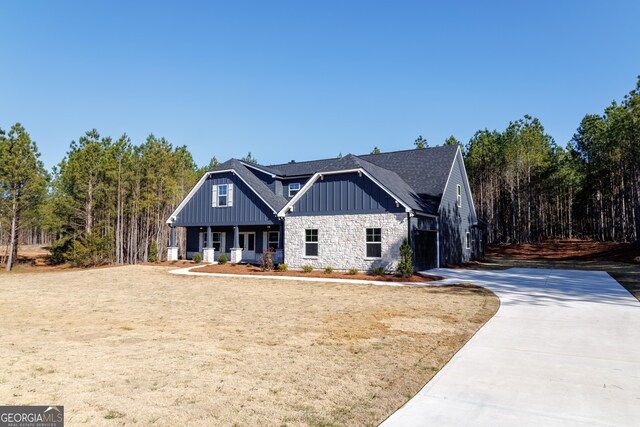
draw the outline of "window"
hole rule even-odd
[[[305,229],[305,256],[310,257],[318,257],[318,229]]]
[[[233,184],[229,183],[229,184],[212,185],[212,207],[233,207]]]
[[[459,183],[456,188],[457,194],[457,206],[460,207],[461,207],[461,201],[462,197],[461,190],[461,186]]]
[[[218,189],[218,207],[225,207],[227,206],[228,196],[228,188],[227,184],[217,185]]]
[[[213,247],[217,253],[221,250],[222,244],[221,246],[222,240],[222,233],[218,232],[213,232],[212,235],[212,241]]]
[[[466,249],[471,249],[471,241],[470,232],[466,232],[465,245]]]
[[[294,196],[299,192],[301,187],[300,183],[290,183],[288,186],[289,197],[293,197]]]
[[[271,231],[269,232],[268,233],[268,243],[267,247],[273,248],[275,250],[279,249],[279,232],[275,231],[275,232]]]
[[[382,258],[381,237],[381,228],[366,228],[366,258]]]

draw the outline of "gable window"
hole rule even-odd
[[[466,232],[465,245],[466,249],[471,249],[471,241],[470,232]]]
[[[288,191],[289,197],[293,197],[294,196],[299,192],[301,188],[301,184],[299,183],[290,183],[288,186]]]
[[[278,250],[279,248],[279,232],[275,231],[276,232],[272,231],[268,232],[268,246],[266,246],[274,249],[274,250]]]
[[[456,187],[457,205],[459,207],[461,207],[461,198],[462,200],[461,185],[459,184],[458,183]]]
[[[366,258],[382,258],[381,235],[381,228],[366,228]]]
[[[218,185],[218,207],[225,207],[227,206],[228,196],[228,185],[226,184],[221,184],[223,185]]]
[[[218,185],[212,185],[212,207],[233,207],[233,184],[220,184]]]
[[[305,256],[310,257],[318,257],[318,229],[305,229]]]

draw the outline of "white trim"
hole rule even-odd
[[[465,165],[460,146],[458,146],[454,160],[452,163],[449,173],[445,186],[443,190],[443,197],[442,197],[437,211],[440,212],[445,194],[450,180],[453,169],[458,159],[458,154],[462,164],[462,169],[466,183],[466,189],[468,189],[468,193],[472,214],[473,219],[472,224],[475,225],[478,223],[477,216],[472,196]]]
[[[252,168],[272,177],[272,178],[279,177],[279,175],[274,174],[263,169],[253,164],[245,162],[241,160],[238,161],[246,167]]]
[[[460,184],[456,184],[456,203],[458,207],[461,207],[462,205],[462,185]]]
[[[465,250],[471,250],[472,246],[471,241],[471,234],[468,230],[465,235]]]
[[[204,174],[191,190],[166,221],[167,224],[171,224],[175,222],[176,217],[179,212],[193,196],[202,185],[206,179],[212,172],[205,172]]]
[[[405,212],[414,212],[410,207],[362,168],[356,168],[358,169],[353,169],[334,171],[329,172],[315,173],[299,191],[277,214],[280,218],[284,217],[289,210],[293,210],[293,207],[299,200],[319,178],[321,178],[326,175],[353,173],[363,174],[366,176],[398,202],[405,208]]]
[[[177,207],[166,221],[167,224],[173,224],[175,221],[177,215],[188,202],[195,194],[199,188],[203,185],[209,175],[219,174],[224,173],[231,173],[238,177],[241,181],[251,189],[259,198],[262,201],[272,210],[275,215],[278,212],[250,185],[233,169],[224,169],[226,170],[213,171],[209,171],[204,174],[185,198]]]

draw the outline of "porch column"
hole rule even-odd
[[[212,241],[212,237],[211,226],[207,226],[207,244],[205,248],[203,250],[203,261],[209,263],[213,263],[215,260],[215,251],[213,247]]]
[[[231,260],[229,260],[233,263],[237,263],[241,261],[243,248],[239,247],[239,228],[238,226],[234,226],[234,235],[233,246],[230,252]]]
[[[167,249],[167,260],[170,261],[177,261],[178,259],[178,247],[176,247],[175,231],[175,227],[174,225],[170,225],[170,237],[169,246]]]

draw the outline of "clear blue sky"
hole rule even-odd
[[[126,131],[137,144],[150,133],[166,137],[175,145],[187,144],[199,165],[205,165],[213,154],[221,161],[251,152],[262,164],[367,152],[377,145],[384,151],[409,148],[420,133],[432,144],[441,144],[450,133],[466,143],[478,128],[500,129],[526,113],[537,117],[561,146],[567,143],[585,113],[601,113],[604,107],[633,88],[640,70],[640,1],[440,2],[304,2],[114,2],[3,1],[0,5],[0,127],[6,129],[19,120],[37,141],[48,168],[62,159],[70,142],[92,128],[116,138]]]

